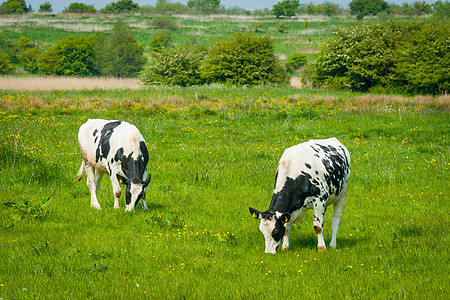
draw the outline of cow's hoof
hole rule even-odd
[[[318,251],[322,252],[323,251],[327,248],[324,246],[318,246]]]

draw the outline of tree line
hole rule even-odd
[[[351,0],[348,10],[339,5],[329,1],[320,4],[306,3],[300,3],[300,0],[284,0],[274,4],[272,8],[258,9],[251,11],[235,6],[227,8],[221,4],[221,0],[189,0],[186,5],[179,2],[171,2],[168,0],[158,0],[154,6],[150,5],[139,6],[131,0],[119,0],[109,4],[98,10],[92,5],[88,5],[81,2],[72,2],[64,9],[63,13],[107,13],[111,14],[130,13],[155,14],[218,14],[241,15],[272,15],[278,18],[284,17],[289,18],[298,15],[320,15],[333,16],[347,14],[356,15],[360,20],[366,16],[382,14],[389,14],[409,16],[417,16],[435,14],[448,18],[450,15],[450,2],[439,0],[432,4],[429,4],[422,0],[400,4],[389,3],[384,0]],[[0,7],[0,14],[18,14],[32,12],[33,8],[29,5],[27,5],[25,0],[5,0]],[[53,12],[51,2],[45,2],[39,6],[38,12]]]
[[[0,34],[0,74],[8,74],[14,72],[14,65],[21,65],[28,73],[40,73],[46,75],[69,76],[102,76],[125,77],[136,77],[143,67],[147,60],[144,55],[144,47],[137,42],[128,25],[125,21],[118,20],[114,25],[110,35],[98,32],[91,36],[78,35],[59,40],[45,51],[40,50],[39,45],[22,36],[18,41],[11,41]]]

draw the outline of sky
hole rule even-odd
[[[40,5],[46,2],[50,3],[54,12],[61,12],[71,4],[69,3],[77,2],[92,5],[98,10],[104,8],[107,4],[118,1],[116,0],[25,0],[28,6],[30,3],[34,11],[38,11]],[[223,5],[227,8],[237,6],[249,10],[269,8],[270,9],[277,3],[283,0],[221,0],[221,5]],[[300,0],[301,5],[310,3],[317,4],[322,3],[327,1],[332,3],[339,4],[346,9],[351,0]],[[138,4],[141,6],[146,5],[150,5],[154,6],[158,0],[134,0],[133,2]],[[418,0],[387,0],[386,2],[395,4],[412,3]],[[185,4],[189,1],[187,0],[168,0],[173,3],[179,2]],[[438,0],[425,0],[425,2],[432,4]]]

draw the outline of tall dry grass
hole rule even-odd
[[[15,90],[62,90],[85,89],[91,89],[100,88],[105,89],[128,88],[134,89],[140,87],[140,80],[133,78],[116,78],[94,77],[85,78],[69,77],[0,77],[0,89]]]

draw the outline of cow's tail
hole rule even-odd
[[[77,181],[80,181],[83,177],[84,166],[85,166],[84,160],[83,159],[79,170],[77,174]]]

